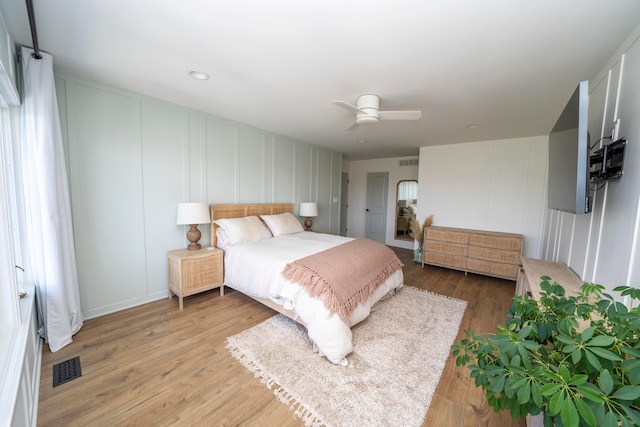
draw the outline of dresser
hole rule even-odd
[[[434,226],[429,226],[424,229],[423,256],[423,265],[428,264],[470,272],[511,280],[517,280],[522,253],[523,241],[523,236],[519,234]]]

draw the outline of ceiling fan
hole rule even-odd
[[[355,122],[348,126],[345,130],[351,130],[360,125],[369,125],[376,124],[381,120],[418,120],[422,117],[422,112],[418,110],[412,111],[407,110],[403,111],[379,111],[380,97],[374,94],[366,94],[358,97],[356,107],[344,101],[333,101],[333,103],[356,113],[356,118]]]

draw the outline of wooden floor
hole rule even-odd
[[[272,393],[235,360],[225,348],[224,341],[226,337],[240,332],[272,316],[275,312],[230,289],[221,298],[216,290],[186,298],[183,311],[179,311],[177,299],[166,299],[87,321],[74,338],[74,342],[56,353],[50,353],[46,344],[43,353],[38,420],[38,426],[119,426],[130,425],[153,426],[177,425],[192,426],[303,426]],[[468,328],[478,332],[495,330],[496,323],[503,323],[514,291],[514,282],[496,279],[429,266],[421,267],[411,261],[411,250],[395,249],[405,264],[405,284],[468,301],[459,336]],[[473,385],[466,368],[456,368],[454,359],[449,358],[423,425],[442,427],[501,426],[525,426],[523,419],[512,420],[507,413],[496,414],[487,406],[484,393]],[[53,365],[80,355],[82,377],[52,388]]]

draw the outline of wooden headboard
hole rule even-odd
[[[224,218],[236,218],[248,216],[270,215],[288,212],[293,213],[294,203],[274,203],[272,204],[214,204],[210,205],[210,215],[211,219],[210,234],[210,245],[216,247],[216,232],[217,226],[213,221]]]

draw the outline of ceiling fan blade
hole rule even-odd
[[[349,126],[345,128],[345,131],[349,131],[354,129],[358,127],[358,124],[355,120],[354,122],[349,125]]]
[[[422,111],[416,110],[418,111],[379,111],[379,120],[419,120],[422,115]]]
[[[332,101],[333,103],[346,109],[350,111],[351,112],[360,112],[360,111],[357,107],[350,104],[344,101],[343,101],[337,100],[339,101]]]

